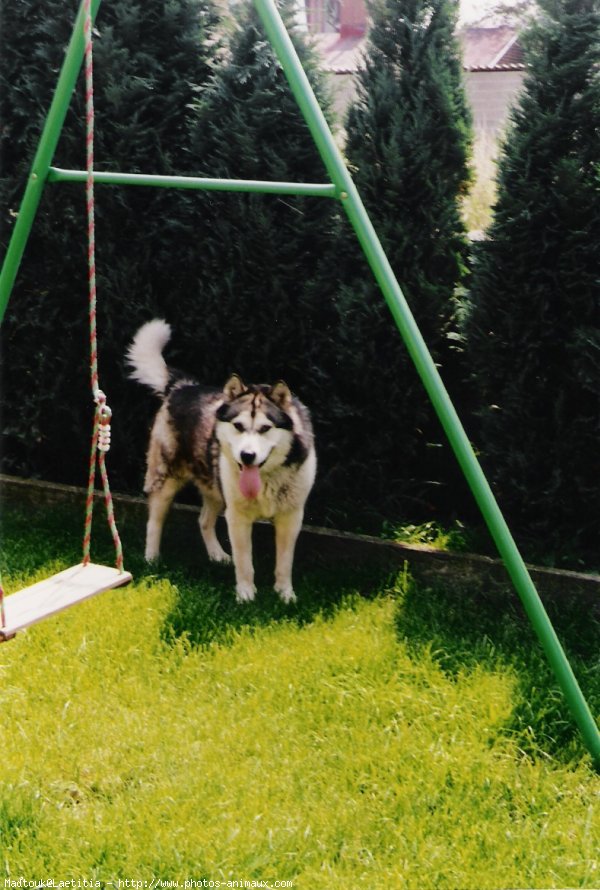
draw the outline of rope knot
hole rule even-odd
[[[97,407],[98,435],[98,450],[106,454],[110,450],[111,436],[111,425],[112,411],[106,402],[106,396],[101,390],[97,390],[95,394],[95,400]]]

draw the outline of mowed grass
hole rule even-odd
[[[159,570],[151,575],[142,563],[139,530],[124,526],[127,564],[137,578],[132,586],[108,593],[49,620],[0,647],[0,879],[130,881],[287,882],[298,888],[559,888],[600,886],[600,783],[515,600],[417,589],[403,573],[392,575],[373,568],[315,564],[308,555],[297,568],[298,607],[281,607],[268,587],[270,563],[260,564],[258,602],[241,607],[233,603],[231,568],[210,567],[201,556],[179,560],[172,543]],[[2,569],[9,590],[78,560],[78,518],[54,508],[33,514],[5,511]],[[554,618],[596,715],[600,710],[599,627],[583,604],[565,604]],[[100,533],[100,558],[111,560],[104,536]]]

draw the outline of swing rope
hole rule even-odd
[[[88,240],[88,267],[90,358],[90,380],[93,399],[96,407],[92,434],[83,544],[83,564],[88,565],[90,561],[91,536],[94,502],[94,489],[97,467],[100,473],[108,522],[115,549],[117,570],[123,572],[123,550],[115,519],[113,505],[105,459],[110,446],[111,430],[110,424],[112,413],[107,403],[105,395],[99,387],[96,311],[95,209],[94,188],[94,103],[91,0],[86,0],[84,7],[84,47],[86,118],[86,197]]]
[[[17,632],[57,612],[93,595],[128,582],[132,576],[123,569],[123,551],[116,524],[105,459],[110,446],[111,430],[110,425],[111,411],[107,404],[106,397],[99,386],[96,314],[95,214],[94,209],[94,111],[93,100],[91,0],[84,0],[84,46],[86,105],[87,203],[90,358],[90,374],[95,413],[92,436],[83,543],[83,574],[81,565],[73,567],[18,592],[6,600],[0,575],[0,642],[13,638]],[[99,466],[108,521],[116,553],[116,570],[90,563],[91,535],[96,471]]]

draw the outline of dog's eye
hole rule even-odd
[[[262,435],[267,433],[272,429],[271,425],[263,425],[258,429],[258,433]]]
[[[245,432],[245,429],[242,423],[236,421],[233,425],[236,431],[237,431],[241,433]]]

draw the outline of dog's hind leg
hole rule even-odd
[[[277,515],[274,518],[276,542],[275,590],[284,603],[294,603],[296,599],[292,584],[292,569],[296,542],[302,525],[303,515],[302,509]]]
[[[222,502],[208,495],[202,494],[203,500],[199,522],[201,534],[210,560],[222,563],[231,563],[231,557],[224,551],[219,542],[216,533],[216,522],[219,515],[222,510]]]
[[[167,478],[160,488],[150,492],[148,498],[148,517],[146,537],[145,557],[147,561],[156,560],[159,556],[162,531],[166,516],[176,494],[182,486],[182,481],[172,478]]]

